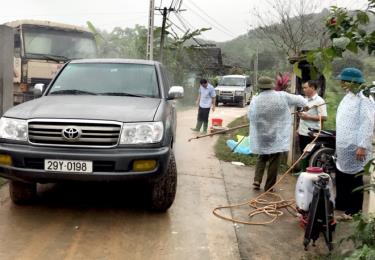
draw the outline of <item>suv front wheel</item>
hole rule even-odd
[[[176,191],[177,185],[177,171],[175,158],[172,150],[171,152],[169,162],[165,174],[161,177],[151,183],[151,191],[150,206],[152,210],[159,211],[166,211],[172,204],[175,198]]]

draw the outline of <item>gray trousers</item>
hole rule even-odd
[[[263,176],[265,171],[267,162],[269,162],[268,168],[267,171],[267,176],[266,183],[264,189],[264,190],[268,190],[270,188],[276,183],[277,179],[278,171],[280,164],[281,157],[282,153],[276,153],[274,154],[263,154],[258,156],[257,164],[256,165],[254,181],[256,181],[260,183],[262,183]]]

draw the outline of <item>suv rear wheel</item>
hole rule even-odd
[[[172,150],[171,152],[169,162],[165,174],[161,177],[151,183],[151,191],[150,206],[152,210],[159,211],[163,212],[167,210],[172,204],[175,198],[176,191],[177,185],[177,171],[175,158]]]
[[[32,201],[36,196],[36,183],[27,183],[18,181],[14,181],[13,180],[9,181],[9,191],[11,200],[16,204],[24,204]]]

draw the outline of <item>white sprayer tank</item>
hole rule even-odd
[[[330,199],[334,206],[333,185],[332,180],[330,176],[326,173],[324,173],[322,168],[318,167],[307,167],[306,172],[302,172],[299,176],[297,180],[295,193],[296,205],[299,210],[308,211],[313,198],[314,184],[315,181],[319,180],[319,176],[324,175],[328,176],[329,178],[328,188],[330,192]]]

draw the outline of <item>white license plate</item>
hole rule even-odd
[[[57,172],[78,173],[92,173],[93,169],[92,165],[92,161],[69,160],[57,160],[45,159],[44,162],[44,168],[46,171]]]

